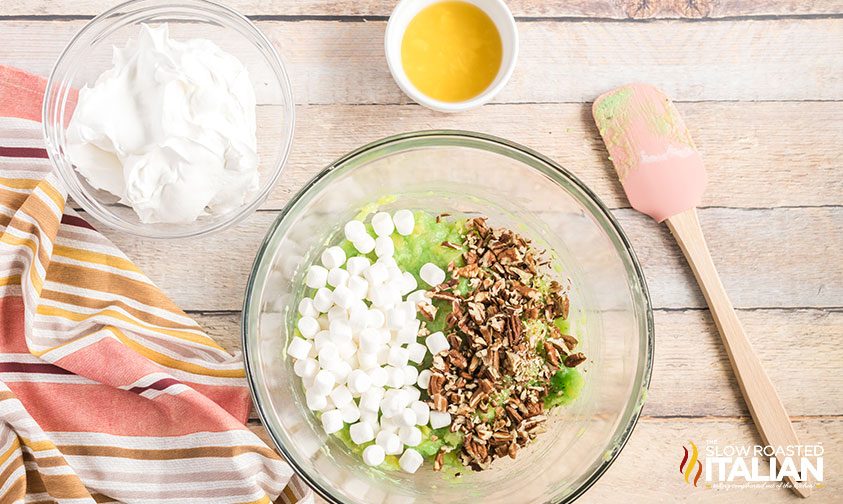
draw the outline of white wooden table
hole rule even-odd
[[[353,148],[386,135],[418,129],[453,128],[482,131],[515,140],[552,157],[585,181],[611,208],[630,237],[645,270],[655,308],[657,343],[652,385],[642,417],[626,448],[603,478],[583,497],[582,502],[755,501],[780,502],[797,500],[788,491],[767,489],[719,491],[686,486],[678,472],[683,443],[716,439],[723,444],[753,444],[761,442],[750,421],[709,314],[689,270],[666,229],[629,209],[590,116],[590,101],[605,89],[631,81],[651,81],[675,98],[706,161],[710,180],[700,215],[715,261],[752,341],[792,417],[801,440],[825,445],[825,487],[815,492],[812,502],[833,502],[843,498],[843,103],[843,2],[783,0],[659,1],[514,0],[509,3],[519,22],[522,52],[511,82],[494,103],[460,115],[441,115],[410,103],[393,82],[384,61],[382,43],[385,22],[394,2],[373,0],[228,0],[228,4],[253,18],[277,46],[289,65],[297,104],[297,125],[293,150],[285,176],[261,210],[235,228],[197,243],[148,241],[106,232],[138,265],[224,345],[235,351],[239,345],[239,314],[246,278],[260,240],[284,203],[324,165]],[[45,75],[69,38],[91,17],[113,4],[107,0],[6,0],[0,3],[0,62]],[[671,19],[699,15],[705,19]]]

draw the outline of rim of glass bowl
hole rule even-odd
[[[174,3],[163,0],[130,0],[114,7],[95,17],[76,33],[55,62],[47,81],[42,108],[42,128],[48,155],[68,193],[90,215],[100,222],[120,231],[149,238],[173,239],[202,236],[223,230],[241,221],[253,213],[266,199],[283,171],[290,153],[295,125],[295,111],[290,80],[283,60],[273,45],[258,27],[243,15],[228,7],[209,0],[180,0]],[[65,107],[71,90],[70,85],[75,67],[80,66],[85,54],[76,45],[83,43],[89,44],[123,26],[168,14],[177,17],[201,15],[203,21],[211,20],[226,28],[233,29],[257,47],[276,77],[284,100],[284,121],[286,128],[282,149],[263,188],[256,194],[251,202],[232,212],[230,216],[214,224],[202,226],[189,230],[163,230],[152,224],[133,223],[117,218],[94,198],[89,196],[77,178],[73,166],[62,151],[65,134]],[[75,49],[80,54],[72,54]]]
[[[592,486],[612,464],[623,449],[636,425],[649,387],[652,372],[654,352],[654,327],[651,300],[641,266],[625,233],[609,210],[593,192],[575,176],[556,162],[533,150],[516,143],[494,136],[481,133],[457,130],[430,130],[404,133],[386,137],[363,146],[341,157],[326,167],[305,185],[285,206],[272,224],[258,250],[247,284],[241,321],[241,341],[247,379],[256,410],[273,443],[300,476],[322,497],[331,503],[342,504],[339,499],[319,484],[300,466],[292,453],[284,447],[273,431],[263,404],[257,393],[257,378],[252,371],[249,338],[259,315],[260,306],[252,302],[259,274],[263,280],[276,242],[275,237],[281,224],[289,213],[295,209],[318,182],[337,169],[350,169],[382,156],[415,148],[433,146],[468,147],[494,152],[520,161],[546,175],[569,192],[595,216],[615,244],[616,248],[623,253],[627,271],[638,285],[633,287],[639,306],[639,333],[646,336],[639,341],[644,368],[640,364],[633,392],[635,396],[624,413],[629,418],[621,431],[615,433],[616,442],[609,458],[604,460],[581,485],[558,502],[567,503],[574,501]]]

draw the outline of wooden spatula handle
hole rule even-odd
[[[701,288],[716,324],[746,403],[764,443],[773,446],[799,445],[799,441],[784,407],[774,387],[752,347],[727,295],[711,258],[698,218],[696,208],[692,209],[667,218],[667,224],[680,246]],[[793,488],[802,497],[810,496],[810,488]],[[779,458],[779,468],[783,461]]]

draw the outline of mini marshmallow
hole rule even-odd
[[[369,284],[366,279],[359,276],[353,276],[348,279],[346,284],[349,289],[354,295],[355,299],[361,299],[365,298],[369,291]]]
[[[352,342],[352,329],[346,321],[342,320],[336,320],[330,323],[329,331],[332,341],[336,344],[343,342]]]
[[[340,358],[347,362],[356,354],[357,348],[355,344],[351,341],[343,341],[335,344],[337,348],[338,352]]]
[[[348,377],[352,371],[352,368],[350,364],[342,360],[340,360],[330,365],[326,370],[333,374],[335,378],[335,384],[343,384],[347,382]]]
[[[309,339],[314,337],[319,331],[319,324],[315,318],[311,317],[303,317],[298,320],[297,327],[302,336]]]
[[[405,296],[409,294],[414,291],[418,287],[417,282],[414,276],[409,272],[403,272],[401,276],[401,295]]]
[[[372,387],[384,387],[388,379],[388,375],[387,371],[383,368],[378,366],[368,370],[367,372],[370,376]]]
[[[374,250],[375,246],[375,239],[370,236],[371,235],[366,234],[352,241],[352,243],[358,252],[362,254],[368,254]]]
[[[327,330],[321,330],[313,337],[314,344],[317,351],[321,349],[322,345],[327,342],[331,342],[333,344],[331,340],[330,332]]]
[[[397,332],[395,338],[395,343],[400,344],[410,344],[417,343],[417,338],[421,322],[417,319],[412,319],[408,324]]]
[[[406,365],[402,368],[404,376],[404,385],[415,385],[418,379],[419,371],[415,366],[410,365]]]
[[[402,368],[407,365],[408,361],[408,350],[396,345],[397,346],[392,346],[389,350],[388,358],[387,362],[391,365],[397,367]]]
[[[424,425],[428,424],[430,417],[430,408],[426,403],[422,401],[417,400],[411,403],[410,408],[415,413],[416,417],[416,425]]]
[[[370,288],[374,289],[388,280],[388,270],[386,266],[381,263],[376,262],[369,267],[362,275],[370,282]]]
[[[425,343],[431,354],[436,355],[442,352],[446,351],[450,349],[450,345],[442,332],[438,331],[430,335],[425,338]]]
[[[358,352],[357,357],[360,370],[368,370],[379,366],[378,361],[377,354],[368,352]]]
[[[324,250],[321,256],[322,265],[329,270],[331,269],[340,267],[345,263],[346,257],[345,251],[340,246],[331,246]]]
[[[412,448],[408,448],[399,459],[399,465],[402,470],[408,473],[415,473],[423,463],[423,456]]]
[[[334,290],[332,294],[332,301],[337,305],[345,309],[349,308],[355,299],[355,295],[347,286],[341,285]]]
[[[351,438],[354,443],[360,445],[373,440],[375,436],[373,428],[371,424],[364,421],[363,421],[350,425],[349,433]]]
[[[351,276],[356,276],[361,274],[365,272],[365,270],[369,268],[371,261],[367,257],[361,256],[355,256],[349,258],[346,263],[346,269]]]
[[[359,403],[359,409],[366,411],[372,411],[376,412],[381,408],[381,404],[384,396],[384,389],[379,387],[372,387],[361,395]]]
[[[352,401],[340,409],[342,416],[343,422],[350,424],[354,423],[358,421],[360,417],[360,411],[356,404]]]
[[[372,328],[380,328],[384,326],[385,322],[385,314],[381,310],[374,308],[369,310],[367,318],[367,327]]]
[[[312,387],[309,389],[321,395],[327,395],[333,388],[336,382],[334,374],[329,371],[323,369],[316,374]]]
[[[310,358],[306,358],[301,360],[296,361],[294,365],[294,371],[296,375],[302,378],[311,378],[316,375],[319,370],[319,366],[318,362],[314,359]]]
[[[422,440],[422,434],[420,429],[414,426],[400,427],[398,435],[404,445],[412,447],[418,446]],[[416,415],[412,413],[412,410],[404,410],[411,413],[414,421]]]
[[[406,385],[401,388],[407,398],[407,403],[408,405],[415,401],[419,400],[421,396],[421,392],[417,386],[413,385]]]
[[[348,387],[351,392],[357,394],[361,394],[367,391],[371,386],[371,379],[367,373],[360,369],[352,371],[348,377]]]
[[[378,415],[377,411],[369,411],[361,409],[360,414],[360,422],[365,422],[371,425],[374,434],[378,434],[376,433],[379,432],[380,428],[378,420]]]
[[[378,258],[376,262],[385,266],[388,272],[390,272],[390,276],[392,276],[392,272],[396,269],[398,269],[398,274],[400,277],[400,268],[398,268],[398,264],[394,257],[382,257]]]
[[[338,306],[334,306],[329,309],[327,314],[329,322],[331,323],[338,320],[347,320],[348,315],[347,311],[343,308]]]
[[[349,280],[350,276],[349,272],[339,267],[336,267],[331,269],[328,273],[327,278],[327,284],[336,287],[343,285]]]
[[[392,257],[395,251],[394,244],[391,237],[387,236],[379,236],[375,241],[375,252],[378,257]]]
[[[311,288],[318,289],[323,287],[326,285],[328,274],[328,270],[322,266],[316,265],[311,265],[306,274],[305,281],[306,285]]]
[[[396,424],[393,419],[382,416],[380,420],[380,428],[379,432],[383,431],[386,432],[392,433],[397,435],[400,425]],[[400,447],[399,452],[400,454]]]
[[[387,386],[394,388],[399,388],[404,385],[404,374],[402,369],[397,367],[391,366],[386,367],[387,375]]]
[[[318,356],[320,365],[323,369],[327,366],[329,366],[340,359],[338,350],[334,344],[329,341],[322,344],[318,352]]]
[[[427,347],[423,344],[416,342],[412,342],[407,347],[409,360],[417,364],[421,364],[425,357],[427,352]]]
[[[396,455],[401,453],[403,445],[398,435],[382,427],[381,431],[376,435],[376,444],[382,448],[387,455]]]
[[[302,316],[315,318],[319,316],[319,311],[314,307],[313,303],[313,299],[305,297],[300,302],[298,306],[298,311]]]
[[[406,300],[413,302],[417,306],[421,303],[431,304],[431,299],[427,295],[427,291],[423,290],[416,290],[406,296]]]
[[[422,389],[426,389],[428,388],[431,375],[431,371],[427,369],[420,371],[419,376],[417,381],[417,385]]]
[[[312,342],[300,338],[294,337],[291,342],[288,348],[288,354],[292,357],[296,359],[306,359],[308,356],[312,346]]]
[[[451,416],[449,413],[432,410],[430,413],[430,424],[431,428],[436,429],[440,428],[445,427],[451,424]]]
[[[413,212],[403,209],[394,213],[393,220],[396,230],[400,235],[405,236],[410,235],[413,231],[415,223]]]
[[[353,401],[352,395],[348,388],[344,385],[340,385],[335,388],[330,392],[329,396],[334,406],[338,408],[342,408]]]
[[[386,317],[387,321],[387,325],[390,329],[398,331],[405,327],[407,323],[407,319],[405,311],[397,307],[387,311]]]
[[[372,217],[371,224],[376,235],[380,237],[392,235],[394,229],[394,224],[390,215],[386,212],[378,212]]]
[[[343,425],[342,414],[338,409],[333,409],[322,413],[321,420],[323,428],[327,434],[331,434],[337,432],[342,429]]]
[[[327,330],[329,329],[330,321],[325,313],[324,315],[321,315],[316,319],[319,324],[320,328],[320,330]]]
[[[396,414],[395,417],[400,425],[404,427],[411,427],[416,425],[416,420],[417,420],[415,412],[411,408],[406,408]]]
[[[364,451],[363,449],[362,458],[365,463],[370,466],[377,466],[383,463],[385,458],[385,452],[383,448],[376,444],[365,447]]]
[[[433,263],[425,263],[420,270],[419,275],[422,280],[431,286],[434,287],[445,281],[446,277],[446,272]]]
[[[313,411],[320,411],[327,407],[327,398],[324,394],[320,394],[313,390],[308,390],[305,395],[306,399],[307,408]]]
[[[358,336],[360,349],[362,352],[375,353],[380,350],[383,344],[381,340],[380,332],[375,329],[363,329]]]
[[[333,294],[331,290],[325,287],[323,287],[318,289],[313,299],[313,305],[319,312],[324,313],[328,312],[333,305]]]
[[[345,224],[344,229],[344,235],[349,241],[353,242],[363,236],[368,234],[366,227],[364,223],[358,220],[351,220]]]
[[[385,345],[376,353],[377,361],[379,366],[384,366],[387,364],[389,349],[389,345]],[[384,335],[389,335],[389,331],[384,331]]]

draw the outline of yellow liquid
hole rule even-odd
[[[434,99],[446,102],[458,102],[470,99],[482,93],[494,80],[501,65],[502,55],[501,37],[494,23],[486,13],[474,5],[460,1],[443,1],[424,8],[410,21],[403,37],[401,50],[402,62],[405,72],[412,83],[420,92]]]

